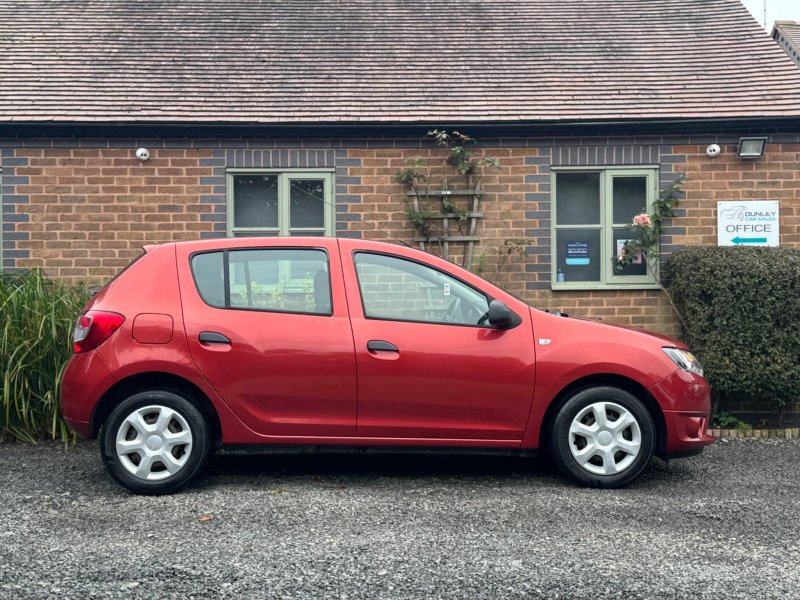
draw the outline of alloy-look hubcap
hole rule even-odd
[[[148,481],[158,481],[174,475],[184,467],[190,457],[192,448],[192,435],[186,419],[174,410],[165,406],[153,405],[137,409],[126,417],[118,430],[116,438],[116,451],[119,461],[127,471],[136,477]]]
[[[638,422],[631,412],[619,404],[611,402],[596,402],[582,409],[574,418],[569,428],[569,445],[573,456],[581,467],[591,473],[598,475],[612,475],[622,472],[632,464],[640,452],[641,444],[641,430]]]

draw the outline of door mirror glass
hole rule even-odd
[[[489,324],[496,329],[510,329],[521,323],[521,318],[509,309],[505,302],[494,300],[489,304],[488,319]]]

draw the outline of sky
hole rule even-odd
[[[776,20],[787,20],[800,21],[800,0],[766,0],[767,14],[767,23],[766,30],[771,33],[773,25]],[[762,26],[764,25],[764,6],[765,0],[741,0],[751,13]]]

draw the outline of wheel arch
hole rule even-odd
[[[663,412],[657,401],[647,389],[635,380],[618,374],[603,373],[589,375],[573,381],[558,392],[549,404],[544,416],[539,433],[538,448],[545,448],[552,429],[554,420],[559,408],[564,404],[569,397],[581,390],[593,387],[604,386],[617,387],[630,393],[642,402],[652,417],[656,430],[657,437],[656,446],[656,455],[660,456],[664,455],[666,440],[666,424]]]
[[[108,416],[119,401],[135,393],[151,389],[164,389],[178,392],[199,408],[207,416],[212,435],[212,445],[216,447],[220,444],[222,437],[222,430],[219,416],[213,404],[204,392],[192,382],[175,374],[164,372],[145,372],[131,375],[117,382],[105,392],[97,403],[91,418],[90,431],[92,439],[97,437],[102,426]]]

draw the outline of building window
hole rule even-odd
[[[333,176],[331,172],[296,172],[261,170],[229,170],[228,175],[228,235],[236,237],[256,236],[331,236],[335,233],[333,190]]]
[[[642,258],[620,271],[615,270],[617,256],[626,240],[634,240],[630,227],[634,216],[644,211],[650,211],[657,192],[657,169],[606,168],[602,169],[553,169],[552,257],[552,289],[620,288],[657,286],[656,281]]]

